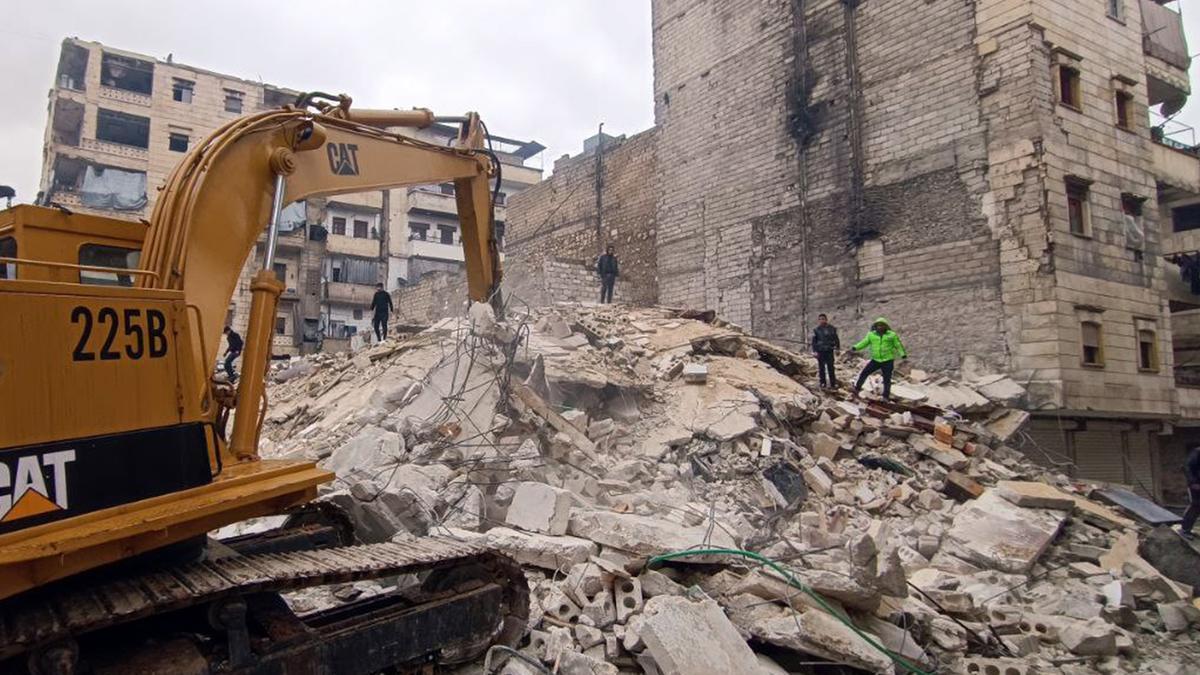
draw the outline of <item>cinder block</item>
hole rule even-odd
[[[614,581],[613,590],[615,599],[617,619],[618,623],[625,623],[630,616],[641,611],[644,604],[643,595],[640,580],[636,578],[619,578]]]

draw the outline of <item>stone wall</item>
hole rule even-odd
[[[603,154],[603,211],[601,241],[597,241],[596,204],[596,157],[593,151],[558,161],[550,178],[511,197],[508,202],[505,248],[510,270],[506,275],[505,286],[519,294],[532,294],[548,285],[550,278],[541,276],[549,269],[561,275],[565,261],[576,261],[590,270],[605,244],[613,244],[620,263],[619,293],[630,303],[652,305],[658,298],[656,247],[656,130],[652,129],[626,139],[606,143]],[[583,278],[573,271],[568,275],[573,283]]]
[[[467,290],[466,277],[463,272],[434,272],[425,275],[416,283],[399,288],[392,293],[395,312],[393,319],[404,323],[417,324],[430,324],[447,317],[465,315],[467,303]]]

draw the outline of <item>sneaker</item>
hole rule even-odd
[[[1193,532],[1180,530],[1179,534],[1186,539],[1191,540],[1195,540],[1196,536]]]

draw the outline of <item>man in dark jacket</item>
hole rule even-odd
[[[229,326],[225,326],[223,330],[227,344],[227,349],[225,353],[224,368],[228,378],[231,383],[237,381],[237,376],[233,368],[234,361],[239,357],[243,350],[244,346],[244,342],[241,336]]]
[[[812,340],[812,350],[818,361],[820,386],[824,388],[828,387],[835,389],[839,386],[834,366],[834,356],[836,351],[840,349],[840,340],[836,328],[828,323],[827,314],[818,314],[818,324],[813,333]]]
[[[1185,464],[1185,475],[1188,482],[1190,505],[1183,518],[1181,525],[1181,534],[1188,539],[1193,539],[1195,535],[1191,532],[1200,514],[1200,444],[1190,448]]]
[[[394,307],[390,294],[384,290],[384,284],[378,282],[377,289],[374,295],[370,306],[373,312],[372,324],[378,342],[381,342],[386,339],[389,316]]]
[[[608,245],[605,253],[598,258],[597,263],[597,271],[601,280],[601,288],[600,303],[611,303],[616,279],[619,273],[618,268],[618,260],[614,253],[614,246]]]

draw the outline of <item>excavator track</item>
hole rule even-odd
[[[528,588],[520,568],[509,559],[481,546],[435,537],[403,542],[227,557],[101,580],[80,578],[15,597],[0,610],[0,673],[215,673],[371,673],[405,663],[455,662],[471,658],[491,644],[515,645],[524,632],[528,611]],[[277,594],[319,586],[416,574],[426,576],[418,594],[411,587],[398,596],[376,596],[355,609],[337,608],[313,616],[295,617]],[[210,634],[184,647],[165,640],[141,662],[122,663],[108,670],[94,665],[78,670],[61,664],[89,661],[85,643],[106,642],[96,636],[142,633],[141,626],[156,628],[195,625],[199,614],[207,616]],[[192,670],[180,666],[181,661],[196,664]]]

